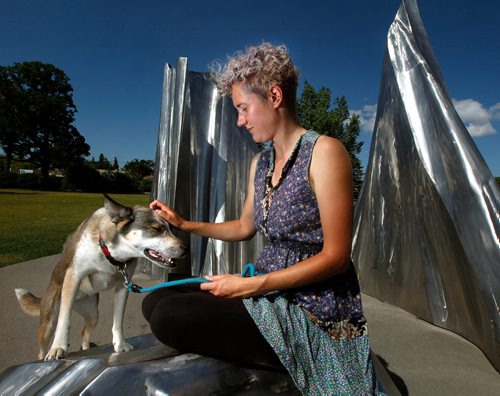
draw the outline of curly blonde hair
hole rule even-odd
[[[249,46],[243,51],[236,52],[233,56],[229,57],[226,64],[223,69],[219,63],[215,63],[210,66],[210,73],[222,95],[229,95],[231,92],[231,88],[235,83],[240,82],[263,99],[267,100],[268,91],[273,84],[279,85],[282,88],[285,104],[292,114],[296,114],[296,95],[298,83],[299,70],[295,66],[289,56],[288,51],[285,45],[280,45],[276,46],[270,43],[265,42],[257,46]]]

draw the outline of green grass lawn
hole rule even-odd
[[[60,253],[67,237],[83,220],[97,209],[103,206],[103,194],[60,192],[52,192],[9,189],[0,189],[0,267],[37,258]],[[110,196],[120,203],[128,206],[137,205],[147,205],[149,201],[149,196],[145,194],[114,194]]]

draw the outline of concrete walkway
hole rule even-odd
[[[402,394],[419,395],[500,395],[500,376],[478,348],[457,335],[429,324],[400,309],[367,296],[363,295],[366,316],[368,320],[372,347],[375,353],[384,364]],[[39,320],[34,317],[28,317],[21,311],[14,294],[14,288],[26,288],[39,297],[48,284],[51,271],[57,260],[57,255],[14,265],[0,269],[0,306],[3,322],[0,328],[0,372],[11,366],[35,360],[37,352],[36,334]],[[149,333],[149,327],[141,315],[140,306],[143,296],[135,294],[131,294],[126,311],[124,328],[125,338]],[[92,340],[99,345],[111,343],[112,309],[112,291],[101,294],[100,305],[100,320]],[[77,350],[79,346],[79,335],[82,324],[80,317],[75,314],[72,319],[71,345],[70,350]],[[155,283],[148,280],[144,274],[139,273],[134,276],[134,281],[143,287]]]

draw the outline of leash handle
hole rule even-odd
[[[148,288],[143,288],[133,283],[124,269],[119,269],[125,279],[124,285],[130,292],[139,293],[145,293],[153,291],[161,288],[170,287],[189,284],[198,284],[212,282],[204,278],[199,277],[195,278],[189,278],[172,281],[165,282]],[[255,268],[252,263],[248,263],[244,268],[241,275],[245,277],[249,274],[250,278],[256,275]]]
[[[146,288],[140,288],[139,286],[139,293],[145,293],[153,291],[161,288],[177,286],[182,285],[200,283],[198,284],[210,282],[209,280],[202,278],[185,278],[187,279],[183,279],[172,281],[170,281],[153,286]],[[129,291],[131,291],[135,292],[137,291],[131,290],[129,287]]]
[[[255,268],[253,264],[252,263],[248,263],[244,268],[241,275],[242,277],[246,277],[248,272],[249,274],[250,272],[250,277],[251,277],[255,276]]]

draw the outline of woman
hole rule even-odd
[[[153,201],[150,206],[173,226],[194,234],[226,241],[239,241],[252,238],[257,231],[264,233],[266,243],[255,265],[262,275],[249,278],[227,274],[206,277],[211,281],[192,288],[164,289],[147,297],[143,304],[143,311],[157,339],[175,348],[278,370],[287,369],[298,388],[305,394],[371,394],[375,384],[365,320],[362,310],[358,281],[350,258],[353,208],[351,163],[349,155],[339,141],[304,129],[298,122],[295,103],[298,80],[298,71],[289,57],[285,47],[265,43],[232,56],[222,71],[213,74],[221,93],[230,94],[238,113],[238,125],[247,128],[256,143],[272,142],[271,146],[255,156],[251,164],[247,196],[240,219],[220,223],[202,223],[185,220],[161,201]]]

